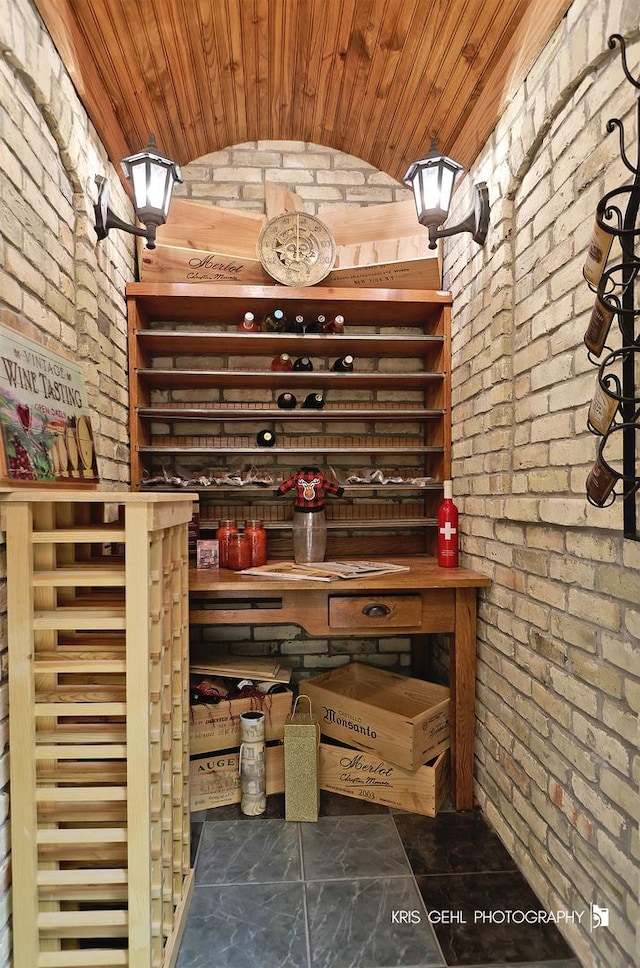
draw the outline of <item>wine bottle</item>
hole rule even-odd
[[[301,405],[303,409],[322,409],[324,406],[324,397],[322,393],[309,393],[306,397],[304,401]]]
[[[444,482],[444,498],[438,510],[437,521],[438,521],[437,550],[438,566],[443,567],[458,567],[458,510],[452,499],[452,481],[448,480]]]
[[[275,309],[264,317],[261,328],[263,332],[281,332],[284,330],[286,323],[286,318],[284,312],[280,309]]]
[[[301,335],[305,333],[305,327],[304,316],[300,315],[295,316],[294,324],[291,331]]]
[[[583,271],[584,278],[594,287],[598,286],[606,265],[613,240],[613,233],[600,224],[596,218],[592,231],[592,234]]]
[[[354,368],[354,359],[352,355],[347,355],[337,359],[332,366],[332,371],[339,372],[352,372]]]
[[[595,300],[589,323],[584,336],[584,342],[588,349],[596,356],[600,356],[604,347],[615,312],[606,306],[598,295]]]
[[[256,436],[256,441],[258,446],[265,447],[273,447],[275,443],[275,435],[272,431],[264,429],[258,432]]]
[[[300,371],[312,371],[314,367],[312,361],[307,357],[301,357],[296,359],[293,365],[293,370]]]
[[[246,312],[243,318],[240,322],[238,328],[240,332],[260,332],[260,327],[255,318],[254,314],[251,312]]]
[[[321,333],[326,322],[326,317],[323,315],[318,315],[316,319],[308,323],[305,328],[305,334],[317,334]]]
[[[291,370],[293,367],[293,362],[288,354],[283,353],[278,356],[274,357],[271,362],[270,367],[271,371],[280,371],[282,372]]]
[[[330,320],[326,320],[323,326],[322,332],[326,334],[335,335],[342,335],[344,332],[344,315],[339,314]]]
[[[280,394],[277,398],[277,404],[278,408],[283,409],[291,409],[295,408],[297,402],[296,398],[291,392],[285,392]]]

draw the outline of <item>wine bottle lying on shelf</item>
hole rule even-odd
[[[354,359],[352,355],[347,355],[337,359],[333,364],[331,370],[337,372],[352,372],[354,368]]]

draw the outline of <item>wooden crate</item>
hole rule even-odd
[[[13,968],[68,968],[72,966],[173,968],[194,878],[190,869],[187,525],[192,517],[190,495],[148,495],[31,490],[4,494],[0,503],[7,543],[7,571],[12,821]],[[123,557],[106,552],[123,548]]]
[[[447,687],[385,671],[358,663],[350,664],[301,682],[299,691],[310,698],[314,712],[318,715],[322,734],[350,746],[376,753],[393,763],[406,769],[415,770],[427,761],[448,748],[450,744],[449,691]]]
[[[449,794],[450,780],[449,751],[442,752],[436,758],[413,771],[409,771],[369,753],[346,747],[320,743],[320,789],[431,817],[435,817]]]
[[[217,704],[198,704],[191,707],[190,740],[191,756],[219,750],[226,750],[239,746],[241,740],[240,733],[240,716],[244,713],[258,708],[265,713],[265,737],[266,741],[283,740],[284,722],[291,709],[292,699],[292,691],[265,695],[261,701],[255,698],[224,700]]]
[[[218,752],[208,756],[192,758],[190,770],[190,794],[191,812],[241,802],[241,787],[239,769],[239,749]],[[284,792],[284,762],[283,747],[280,743],[266,747],[266,789],[267,795]]]

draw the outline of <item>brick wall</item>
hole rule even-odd
[[[89,186],[97,172],[109,176],[116,209],[126,218],[131,214],[127,199],[81,106],[51,42],[29,0],[0,0],[0,323],[16,325],[33,338],[43,337],[51,349],[81,362],[92,416],[100,476],[105,486],[122,489],[129,480],[127,408],[125,281],[133,276],[133,245],[121,233],[96,246]],[[8,714],[5,558],[3,545],[0,557],[0,966],[10,965],[10,860],[8,766]]]
[[[586,414],[596,380],[582,341],[594,299],[581,274],[598,198],[630,177],[619,160],[617,133],[606,135],[606,121],[613,116],[624,118],[629,158],[636,159],[636,99],[622,72],[619,51],[608,51],[607,36],[618,31],[630,38],[629,63],[636,78],[640,71],[637,5],[620,1],[577,0],[522,86],[513,96],[495,132],[457,194],[455,218],[465,213],[473,180],[487,180],[492,208],[489,236],[483,251],[464,235],[448,243],[445,250],[445,285],[453,290],[453,470],[455,494],[462,513],[463,563],[489,574],[494,582],[481,601],[478,650],[476,792],[480,804],[548,909],[587,911],[582,922],[563,929],[586,967],[611,968],[638,963],[638,710],[640,706],[640,544],[623,538],[620,501],[603,511],[585,502],[585,478],[596,454],[597,440],[586,431]],[[589,929],[589,904],[610,908],[610,928]]]

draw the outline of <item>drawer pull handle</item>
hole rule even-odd
[[[362,611],[365,616],[373,618],[382,617],[389,615],[391,611],[390,607],[381,603],[372,603],[364,606]]]

